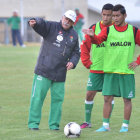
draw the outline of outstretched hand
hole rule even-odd
[[[81,31],[85,34],[89,35],[90,36],[94,36],[95,33],[94,32],[92,29],[84,29]]]
[[[138,65],[135,61],[129,64],[128,65],[130,70],[134,70]]]
[[[32,27],[34,27],[35,23],[36,25],[36,20],[32,19],[33,20],[29,20],[29,25]]]

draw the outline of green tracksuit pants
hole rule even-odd
[[[33,83],[31,97],[29,113],[28,127],[31,128],[38,128],[40,123],[41,118],[41,114],[43,103],[49,89],[51,90],[51,102],[49,118],[49,128],[52,129],[59,129],[60,119],[61,121],[62,103],[63,103],[65,90],[64,87],[65,82],[55,82],[46,78],[42,77],[43,76],[37,75],[35,74]]]

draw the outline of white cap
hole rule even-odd
[[[74,11],[70,10],[69,10],[65,12],[64,16],[70,19],[74,22],[75,22],[76,18],[76,13]]]

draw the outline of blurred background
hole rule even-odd
[[[139,28],[140,28],[140,0],[111,0],[0,0],[0,7],[1,5],[0,14],[0,44],[7,44],[11,43],[12,39],[11,38],[11,33],[10,28],[7,23],[7,19],[12,16],[13,10],[17,10],[19,15],[21,19],[21,29],[20,27],[22,37],[24,42],[40,42],[41,40],[40,36],[35,33],[28,25],[28,20],[32,17],[40,17],[45,19],[46,20],[56,21],[60,21],[65,11],[70,9],[74,11],[77,7],[83,15],[85,21],[84,28],[88,28],[91,25],[101,20],[101,10],[103,5],[107,3],[117,4],[121,4],[125,6],[127,12],[127,16],[126,21]]]

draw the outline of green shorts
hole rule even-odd
[[[104,81],[102,94],[105,95],[110,95],[116,97],[121,97],[130,99],[135,97],[135,81],[134,74],[121,74],[109,73],[105,73],[104,76]]]
[[[102,91],[104,78],[104,73],[89,73],[89,76],[87,86],[87,91]]]

